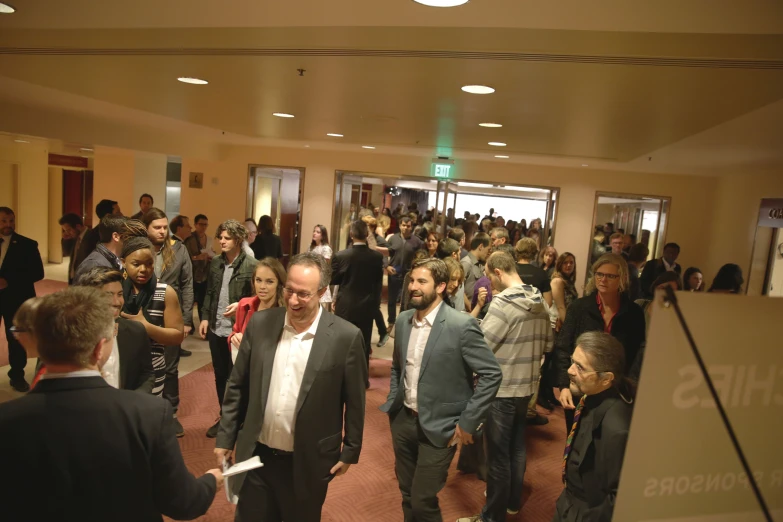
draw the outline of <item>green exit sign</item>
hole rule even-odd
[[[454,164],[438,163],[433,163],[431,166],[431,177],[443,179],[451,179],[453,176],[454,168]]]

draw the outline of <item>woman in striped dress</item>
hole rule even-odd
[[[166,368],[165,363],[164,346],[178,346],[183,340],[183,320],[176,291],[168,285],[157,281],[154,269],[155,260],[153,245],[146,237],[134,237],[125,242],[122,253],[122,262],[126,271],[126,278],[123,283],[123,291],[125,302],[122,314],[123,318],[140,322],[144,326],[151,341],[153,370],[155,374],[155,381],[152,394],[162,396]]]

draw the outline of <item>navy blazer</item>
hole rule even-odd
[[[456,311],[443,302],[435,318],[422,358],[418,384],[417,407],[421,428],[435,446],[445,447],[454,434],[457,422],[463,431],[474,433],[482,427],[488,409],[498,390],[502,380],[502,372],[494,355],[487,345],[478,323],[471,315]],[[395,328],[396,332],[389,392],[386,403],[379,408],[392,415],[404,406],[405,368],[409,342],[415,310],[406,310],[399,315]],[[474,372],[479,378],[474,392],[473,381]]]

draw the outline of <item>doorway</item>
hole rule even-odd
[[[299,246],[301,231],[301,207],[304,176],[304,168],[255,165],[250,165],[249,169],[246,216],[252,218],[257,223],[262,216],[271,216],[274,226],[274,233],[280,236],[283,250],[283,265],[287,266],[288,261],[291,257],[299,252]]]
[[[761,201],[757,227],[752,251],[751,266],[746,289],[748,295],[760,295],[772,297],[783,297],[783,231],[783,199],[765,199]]]
[[[510,220],[518,222],[524,219],[528,226],[538,218],[542,226],[538,233],[540,246],[552,244],[554,239],[557,204],[559,189],[552,187],[539,187],[465,181],[447,181],[411,176],[398,176],[336,171],[335,213],[330,233],[334,249],[344,249],[348,241],[348,231],[351,221],[357,219],[360,209],[371,205],[374,213],[392,212],[401,205],[406,209],[413,207],[423,216],[431,217],[441,235],[450,228],[460,224],[465,218],[465,214],[479,214],[478,222],[493,209],[493,219],[503,218],[507,225]]]

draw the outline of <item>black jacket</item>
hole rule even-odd
[[[565,321],[556,339],[555,347],[558,366],[558,385],[561,389],[569,387],[568,369],[571,365],[570,359],[575,349],[578,337],[585,332],[604,330],[604,321],[599,309],[596,298],[596,293],[575,300],[568,308]],[[625,349],[626,361],[626,369],[629,377],[636,380],[638,376],[631,371],[645,341],[646,325],[644,314],[641,308],[630,300],[625,292],[621,297],[621,303],[620,308],[612,322],[611,335],[618,339]]]
[[[44,278],[44,269],[37,242],[14,232],[10,237],[6,252],[0,272],[0,278],[4,278],[8,284],[6,288],[0,291],[0,300],[4,308],[16,309],[26,300],[36,296],[34,283]]]
[[[234,269],[229,284],[229,304],[236,303],[242,298],[254,295],[254,288],[252,278],[257,264],[256,260],[240,251],[233,263]],[[203,320],[209,321],[209,327],[214,328],[216,323],[220,292],[221,291],[226,259],[225,253],[213,258],[210,263],[202,316]]]
[[[99,376],[42,379],[28,395],[0,405],[0,447],[5,448],[4,465],[13,470],[13,480],[0,490],[0,502],[3,520],[47,521],[58,520],[93,522],[160,522],[161,514],[177,519],[193,519],[204,514],[212,503],[216,490],[215,478],[208,474],[197,479],[187,471],[175,433],[170,402],[157,397],[112,388]]]
[[[645,264],[639,279],[641,286],[642,297],[646,299],[652,299],[655,293],[651,291],[651,286],[658,277],[666,272],[666,268],[661,257]],[[679,275],[681,275],[681,266],[677,263],[673,270]]]
[[[98,230],[98,226],[95,226],[86,233],[82,239],[75,259],[73,265],[74,270],[76,271],[81,263],[85,259],[92,253],[100,242],[100,238]]]
[[[623,400],[613,388],[596,395],[588,396],[585,405],[573,443],[566,468],[566,476],[567,486],[557,503],[555,522],[611,522],[632,415],[632,405]],[[579,506],[575,509],[568,509],[574,504]]]
[[[133,390],[151,394],[154,382],[154,374],[152,362],[150,341],[145,328],[141,323],[119,318],[118,323],[117,343],[120,360],[120,389]]]
[[[369,248],[366,244],[358,244],[337,253],[332,257],[332,276],[331,285],[340,285],[335,306],[335,314],[349,321],[357,321],[374,317],[375,312],[379,310],[383,276],[383,256],[378,252]]]
[[[293,460],[293,479],[297,501],[311,505],[321,505],[325,499],[331,468],[339,461],[351,464],[358,462],[362,444],[365,410],[365,383],[368,377],[362,335],[358,328],[333,314],[322,312],[303,376],[296,406]],[[252,457],[263,423],[278,343],[283,331],[286,307],[276,307],[253,314],[246,328],[236,361],[226,388],[219,431],[216,441],[217,448],[233,449],[236,444],[236,463]],[[236,492],[242,487],[244,475],[232,477]]]

